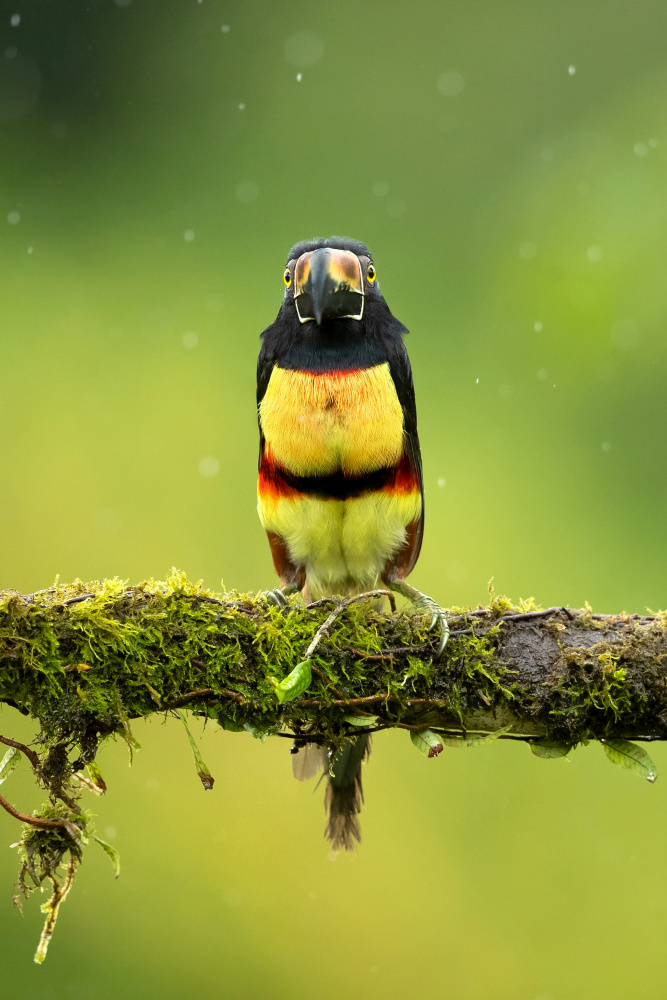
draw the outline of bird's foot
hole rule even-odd
[[[440,634],[440,641],[435,656],[436,660],[440,658],[448,641],[450,630],[445,611],[430,597],[422,593],[401,579],[389,582],[390,589],[402,595],[412,602],[416,610],[431,615],[431,620],[429,626],[429,631],[438,626]]]
[[[286,609],[288,606],[288,597],[297,592],[299,588],[296,583],[291,583],[282,588],[276,588],[265,592],[267,601],[280,609]]]

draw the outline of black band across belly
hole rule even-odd
[[[381,491],[396,474],[396,467],[386,467],[358,476],[347,476],[340,471],[328,475],[318,476],[295,476],[283,468],[274,471],[285,485],[301,493],[321,499],[342,500],[350,499],[372,492]]]

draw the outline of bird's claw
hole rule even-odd
[[[266,591],[265,595],[267,602],[282,610],[288,607],[287,597],[296,592],[298,588],[291,584],[282,588],[276,588]]]
[[[439,623],[440,631],[440,641],[435,656],[436,660],[440,658],[446,646],[450,633],[447,617],[445,612],[435,600],[419,591],[401,579],[387,580],[387,585],[394,591],[409,599],[416,609],[432,616],[428,628],[429,632]]]
[[[287,605],[287,601],[284,594],[280,588],[275,588],[275,589],[266,591],[265,595],[268,603],[280,609],[284,609]]]
[[[426,595],[421,595],[415,602],[415,608],[431,614],[431,620],[427,631],[432,631],[439,623],[440,631],[440,642],[435,655],[436,660],[440,658],[446,646],[450,632],[448,621],[444,611],[433,599]]]

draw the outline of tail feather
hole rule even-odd
[[[328,817],[325,835],[332,845],[334,852],[343,849],[351,852],[361,839],[360,825],[358,817],[363,801],[362,777],[361,773],[362,763],[370,755],[371,737],[367,734],[346,741],[335,755],[330,768],[325,796],[325,807]]]
[[[302,781],[309,780],[317,775],[326,766],[327,758],[327,753],[326,749],[315,744],[307,744],[292,751],[292,768],[294,776],[297,780]]]

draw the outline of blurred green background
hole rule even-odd
[[[412,582],[445,604],[485,601],[490,576],[499,592],[610,611],[665,607],[666,375],[667,8],[645,0],[426,2],[306,3],[128,0],[14,0],[0,5],[0,457],[0,587],[37,590],[55,579],[163,576],[172,563],[213,588],[263,589],[275,583],[269,552],[255,513],[256,429],[253,374],[259,334],[278,312],[286,251],[298,239],[337,232],[369,243],[387,302],[409,329],[426,480],[427,539]],[[105,746],[100,763],[111,790],[94,807],[101,832],[122,851],[123,873],[115,883],[106,857],[90,848],[43,968],[31,964],[42,916],[33,897],[22,920],[10,905],[16,854],[0,852],[0,964],[3,991],[19,1000],[129,997],[330,998],[346,995],[392,998],[426,990],[465,1000],[578,1000],[664,997],[667,886],[665,789],[610,767],[598,746],[579,749],[569,762],[540,762],[523,746],[500,744],[425,761],[399,732],[378,737],[367,774],[362,848],[331,863],[322,836],[322,791],[293,783],[285,744],[206,729],[201,749],[218,782],[212,795],[201,792],[181,725],[156,722],[135,726],[142,750],[130,771],[122,744]],[[23,771],[2,789],[24,811],[41,802]],[[31,725],[7,707],[0,712],[1,732],[29,739]],[[3,843],[18,839],[17,824],[3,816]],[[660,744],[650,751],[665,772],[667,753]]]

